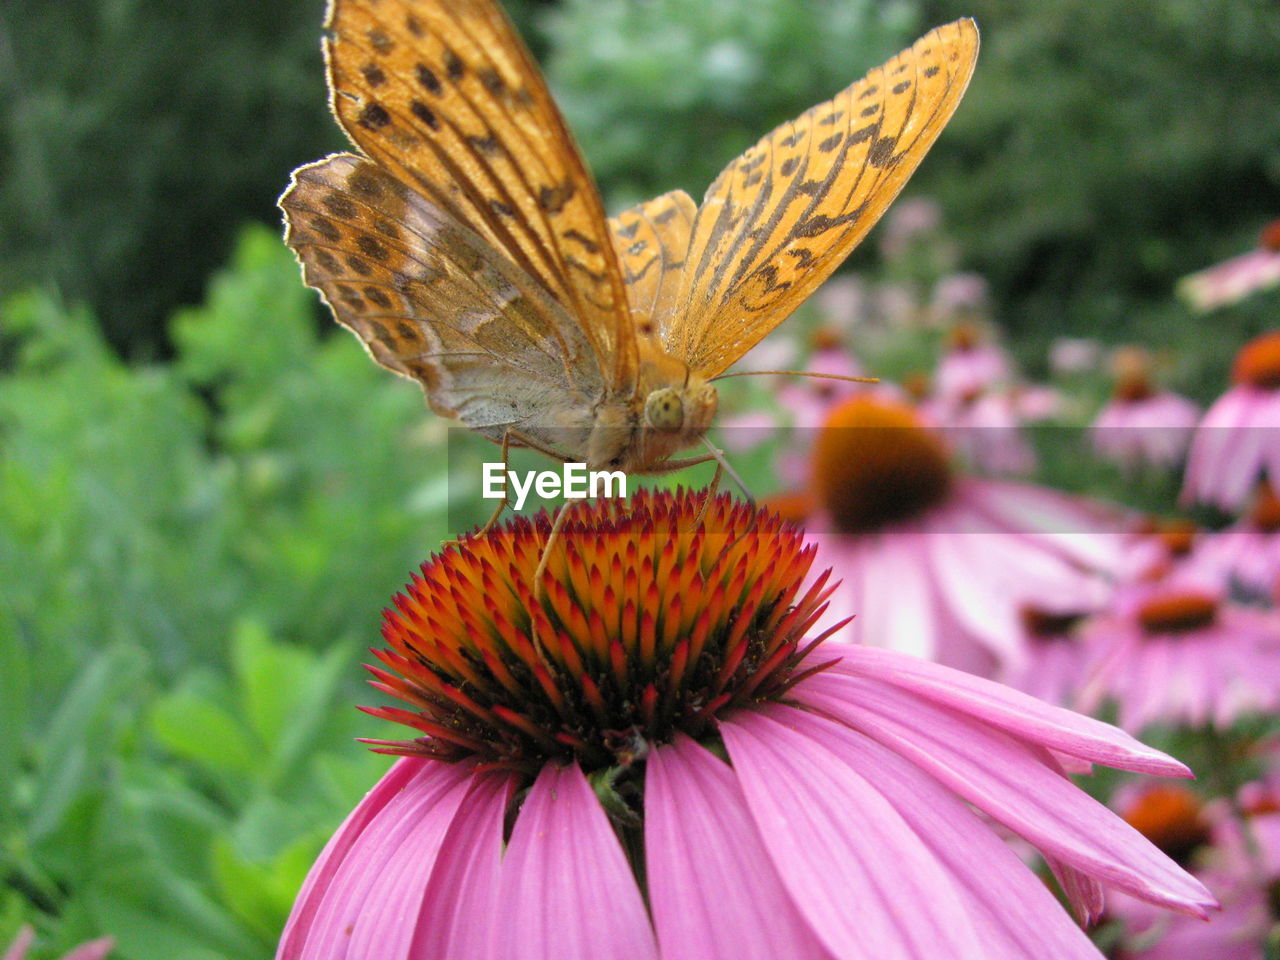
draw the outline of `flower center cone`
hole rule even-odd
[[[905,405],[856,396],[834,407],[820,431],[813,452],[813,484],[818,498],[841,533],[866,533],[916,518],[945,500],[954,483],[949,452],[940,435],[922,425],[913,410]]]
[[[1243,347],[1238,354],[1232,372],[1232,378],[1235,383],[1265,390],[1272,390],[1280,388],[1280,331],[1275,331],[1258,337]]]

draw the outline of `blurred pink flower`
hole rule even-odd
[[[1194,309],[1205,312],[1235,303],[1256,292],[1280,285],[1280,252],[1259,248],[1182,278],[1177,285],[1178,292]]]
[[[1264,475],[1274,485],[1280,485],[1280,330],[1256,338],[1244,347],[1237,356],[1232,375],[1233,386],[1211,406],[1195,431],[1189,454],[1182,498],[1188,502],[1208,502],[1229,510],[1239,509],[1246,502],[1256,483]]]
[[[1121,790],[1117,795],[1118,807],[1126,820],[1177,862],[1188,867],[1196,864],[1195,875],[1213,891],[1223,908],[1207,921],[1176,917],[1117,891],[1107,893],[1107,915],[1123,924],[1123,937],[1117,957],[1129,960],[1262,960],[1264,936],[1270,924],[1266,884],[1241,854],[1243,849],[1238,820],[1221,802],[1204,807],[1189,789],[1152,782],[1137,790]]]
[[[1055,388],[1031,383],[1018,383],[1010,386],[1006,394],[1008,403],[1022,422],[1037,422],[1061,416],[1066,412],[1067,404],[1063,394]]]
[[[1005,676],[1003,681],[1045,702],[1072,708],[1088,676],[1089,656],[1079,637],[1080,624],[1093,610],[1046,612],[1030,606],[1022,609],[1025,652],[1021,667]]]
[[[810,480],[819,512],[806,526],[821,552],[821,565],[833,567],[842,584],[833,598],[831,617],[857,616],[839,638],[885,646],[988,676],[1022,670],[1028,652],[1021,611],[1028,606],[1054,614],[1097,609],[1111,593],[1105,576],[1118,566],[1124,538],[1112,516],[1088,503],[1035,486],[966,476],[953,469],[951,453],[941,436],[904,405],[868,396],[850,399],[833,410],[817,439]]]
[[[1079,708],[1092,712],[1104,700],[1117,704],[1119,725],[1135,733],[1155,724],[1229,727],[1240,715],[1271,710],[1280,702],[1280,616],[1275,612],[1231,603],[1217,586],[1184,574],[1133,585],[1122,592],[1112,611],[1091,620],[1083,629],[1083,640],[1093,648],[1094,666]]]
[[[1213,535],[1186,519],[1147,520],[1126,542],[1118,578],[1122,584],[1152,583],[1166,578],[1183,582],[1193,582],[1214,592],[1223,591],[1227,585],[1227,577],[1221,566],[1210,557],[1208,549]]]
[[[62,957],[61,960],[102,960],[108,956],[114,948],[114,937],[104,937],[80,944]],[[14,940],[3,953],[3,960],[27,960],[28,952],[35,938],[35,929],[29,924],[21,927]]]
[[[962,321],[952,328],[949,346],[939,361],[934,376],[934,393],[946,402],[954,402],[959,399],[975,396],[1008,379],[1011,371],[1008,359],[1003,350],[994,344],[984,341],[984,336],[974,324]]]
[[[983,474],[1022,476],[1032,473],[1038,464],[1035,453],[1021,430],[1022,420],[1012,393],[987,391],[979,394],[940,395],[922,404],[920,409],[942,428],[950,444],[975,471]]]
[[[843,273],[832,277],[823,283],[813,297],[827,323],[841,330],[847,330],[866,319],[870,313],[869,294],[865,282],[855,274]]]
[[[989,291],[987,282],[980,274],[968,272],[950,274],[941,278],[934,287],[932,309],[939,318],[953,318],[957,316],[985,313],[989,308]]]
[[[1170,467],[1177,465],[1184,456],[1201,411],[1196,405],[1180,395],[1166,391],[1138,390],[1122,383],[1110,401],[1101,408],[1090,430],[1090,439],[1095,450],[1127,470],[1134,470],[1145,466]]]
[[[1098,367],[1102,353],[1102,347],[1099,341],[1087,338],[1067,337],[1057,337],[1051,342],[1048,361],[1050,370],[1054,375],[1063,376],[1087,372]]]
[[[1206,536],[1201,552],[1207,563],[1220,569],[1224,577],[1233,581],[1246,592],[1265,598],[1280,600],[1280,500],[1267,484],[1261,484],[1249,512],[1230,527]]]
[[[813,377],[787,377],[780,382],[778,397],[782,406],[790,412],[793,428],[802,431],[809,431],[819,426],[827,410],[836,402],[877,385]],[[814,350],[804,368],[805,372],[835,377],[866,377],[862,364],[829,331],[821,330],[815,336]]]
[[[902,198],[892,206],[883,221],[880,231],[880,244],[882,255],[890,259],[894,259],[903,255],[911,244],[938,232],[941,226],[941,208],[936,201],[923,197]]]
[[[1216,904],[1201,884],[1063,775],[1064,766],[1094,763],[1161,776],[1189,776],[1183,765],[1106,724],[1047,705],[996,684],[887,651],[805,641],[825,593],[821,583],[799,592],[813,552],[776,519],[720,498],[703,528],[692,529],[700,498],[661,494],[636,497],[630,506],[580,504],[549,561],[539,600],[532,580],[550,525],[522,520],[463,543],[432,560],[387,615],[378,685],[410,705],[370,711],[412,726],[416,739],[382,745],[405,754],[352,812],[312,867],[282,937],[276,960],[810,960],[1098,958],[1097,951],[1038,877],[1006,846],[983,816],[1031,843],[1051,862],[1078,910],[1092,916],[1102,901],[1102,883],[1174,910],[1202,917]]]

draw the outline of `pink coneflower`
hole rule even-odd
[[[872,958],[1096,958],[1098,953],[1037,876],[1002,842],[976,810],[1034,844],[1049,860],[1079,909],[1092,915],[1100,905],[1101,883],[1200,917],[1214,904],[1205,889],[1134,830],[1063,777],[1062,764],[1096,763],[1160,775],[1187,776],[1184,766],[1105,724],[1046,705],[999,685],[893,653],[805,639],[822,609],[825,577],[801,588],[813,554],[798,533],[767,514],[719,498],[697,526],[700,497],[646,493],[629,503],[577,504],[539,585],[533,582],[550,523],[520,519],[435,557],[386,614],[377,685],[408,705],[369,711],[412,727],[414,740],[380,742],[380,749],[404,755],[346,820],[311,870],[283,935],[278,960],[694,960]]]
[[[1262,474],[1274,485],[1280,485],[1280,330],[1257,337],[1238,352],[1232,374],[1233,386],[1211,406],[1196,430],[1191,444],[1182,496],[1184,500],[1213,503],[1227,510],[1238,510],[1247,500]]]
[[[949,344],[938,364],[934,377],[935,394],[948,402],[958,398],[976,396],[1008,378],[1010,374],[1010,364],[1003,350],[989,341],[979,326],[970,321],[961,321],[953,326],[949,338]]]
[[[64,955],[60,960],[104,960],[114,948],[114,937],[104,937],[80,944]],[[27,960],[28,952],[35,939],[35,929],[28,924],[21,927],[12,943],[5,950],[2,960]]]
[[[1098,453],[1130,471],[1146,467],[1169,468],[1181,462],[1200,416],[1200,409],[1189,400],[1175,393],[1157,389],[1151,382],[1149,364],[1145,356],[1134,355],[1132,360],[1117,360],[1123,368],[1116,371],[1115,389],[1111,399],[1101,408],[1090,429],[1090,441]]]
[[[1049,612],[1028,605],[1022,609],[1025,654],[1020,667],[1003,678],[1005,682],[1045,702],[1072,708],[1088,676],[1089,656],[1079,637],[1081,625],[1092,610]]]
[[[1118,563],[1123,538],[1102,511],[1071,498],[1034,486],[967,476],[955,470],[946,442],[906,405],[868,396],[850,399],[832,410],[814,448],[811,483],[821,513],[808,524],[823,550],[823,565],[832,565],[843,583],[832,604],[838,616],[858,615],[841,638],[885,646],[989,676],[1020,669],[1027,652],[1021,612],[1028,605],[1053,614],[1096,609],[1110,593],[1102,575]]]
[[[1091,371],[1098,366],[1102,353],[1102,344],[1095,339],[1072,337],[1056,337],[1050,345],[1048,360],[1050,371],[1057,376],[1071,376]]]
[[[779,402],[790,414],[793,427],[801,431],[809,431],[820,425],[827,409],[834,403],[865,390],[874,385],[825,377],[866,377],[862,366],[847,348],[844,338],[835,329],[823,327],[812,334],[812,351],[804,371],[823,377],[791,377],[782,379],[778,394]]]
[[[1127,541],[1118,575],[1120,582],[1128,584],[1153,583],[1167,578],[1190,579],[1213,590],[1225,589],[1227,579],[1219,564],[1209,557],[1209,548],[1213,535],[1184,518],[1156,519],[1145,520]]]
[[[1272,709],[1280,700],[1280,620],[1274,612],[1230,603],[1217,588],[1190,578],[1166,577],[1153,583],[1138,584],[1126,590],[1112,611],[1089,622],[1083,636],[1096,652],[1095,667],[1081,706],[1090,707],[1105,698],[1117,703],[1119,725],[1135,732],[1154,724],[1230,726],[1240,715]]]
[[[1193,792],[1184,787],[1150,782],[1137,789],[1124,789],[1116,795],[1120,811],[1126,820],[1179,864],[1189,868],[1215,893],[1223,908],[1207,922],[1186,919],[1152,908],[1149,904],[1116,892],[1108,894],[1107,916],[1121,925],[1122,937],[1113,955],[1120,960],[1262,960],[1264,939],[1270,924],[1266,878],[1260,875],[1246,853],[1240,825],[1234,813],[1221,801],[1205,806]]]
[[[1280,598],[1280,500],[1267,483],[1259,486],[1250,510],[1235,524],[1219,532],[1207,535],[1201,552],[1208,564],[1217,568],[1244,591],[1263,598]]]
[[[1196,309],[1205,312],[1235,303],[1256,292],[1280,285],[1280,221],[1273,221],[1262,231],[1258,248],[1183,278],[1178,284],[1178,292]]]
[[[976,394],[953,396],[941,395],[922,405],[921,410],[935,423],[942,427],[950,444],[975,471],[989,475],[1028,475],[1036,469],[1037,457],[1022,431],[1022,420],[1012,393],[987,391]]]
[[[979,315],[988,311],[990,304],[990,296],[987,282],[981,275],[970,272],[961,272],[947,275],[941,278],[934,287],[931,307],[935,315],[941,319]]]

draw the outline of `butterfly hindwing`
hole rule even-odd
[[[604,389],[591,345],[580,325],[536,283],[465,226],[369,160],[344,153],[299,169],[281,201],[287,220],[286,239],[301,261],[307,283],[321,291],[339,322],[353,331],[378,363],[420,382],[436,412],[457,418],[492,439],[500,439],[506,427],[514,425],[530,436],[540,434],[540,426],[559,418],[560,407],[588,410]]]
[[[774,130],[728,166],[709,188],[694,223],[676,318],[666,342],[667,349],[707,377],[721,373],[783,320],[829,276],[873,226],[904,185],[958,105],[971,76],[977,55],[978,35],[973,21],[965,19],[933,30],[909,48],[833,98]]]
[[[659,343],[677,308],[681,277],[696,209],[694,201],[683,190],[675,190],[624,211],[609,222],[614,243],[627,287],[627,294],[638,337],[652,337]]]
[[[326,46],[333,108],[342,126],[361,150],[502,252],[582,322],[607,382],[618,387],[634,376],[635,349],[624,287],[597,190],[537,67],[503,13],[492,0],[378,0],[332,0]]]

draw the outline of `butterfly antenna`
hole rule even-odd
[[[807,371],[781,370],[762,370],[758,371],[744,371],[724,373],[712,378],[710,382],[733,377],[768,375],[776,375],[795,376],[869,384],[876,384],[881,382],[879,378],[871,377],[859,377],[839,375]]]
[[[704,436],[703,441],[710,455],[717,463],[722,470],[730,476],[739,487],[749,502],[754,505],[755,499],[740,476],[726,460],[723,452],[714,446],[709,439]]]

